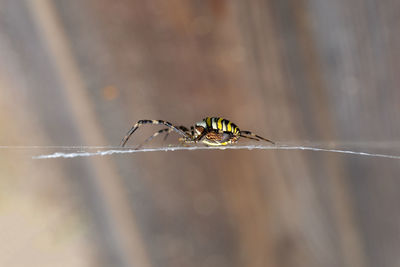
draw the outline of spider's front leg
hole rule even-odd
[[[185,146],[189,146],[189,144],[197,143],[198,142],[194,139],[190,137],[189,138],[183,137],[179,138],[178,141],[179,141],[181,145]]]
[[[186,129],[186,127],[181,125],[182,126],[179,126],[175,127],[181,130],[187,134],[189,136],[191,136],[189,131],[187,127]],[[164,140],[165,142],[171,132],[174,130],[172,129],[168,129],[168,130],[165,136],[164,135]]]
[[[147,124],[164,125],[176,132],[182,136],[187,137],[189,137],[185,132],[178,128],[174,126],[169,122],[161,120],[139,120],[128,132],[122,140],[120,144],[120,146],[124,147],[127,142],[132,134],[142,125],[145,124]]]

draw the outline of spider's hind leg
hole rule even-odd
[[[270,143],[274,144],[276,143],[268,139],[264,138],[249,131],[242,131],[241,129],[240,134],[240,136],[246,138],[255,140],[259,141],[260,140],[266,141]],[[246,135],[251,135],[249,136]]]
[[[240,135],[240,137],[249,139],[253,140],[260,141],[260,139],[248,136],[242,135]]]

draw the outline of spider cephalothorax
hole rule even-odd
[[[235,124],[228,120],[217,117],[208,117],[190,127],[190,130],[184,126],[175,126],[166,121],[160,120],[139,120],[130,130],[126,135],[121,142],[121,146],[124,146],[132,134],[138,129],[140,125],[147,124],[165,125],[169,128],[161,129],[145,140],[145,142],[149,141],[161,133],[165,132],[167,136],[170,132],[174,131],[182,136],[179,140],[184,143],[196,143],[200,142],[212,146],[218,146],[236,143],[240,137],[256,140],[258,141],[262,140],[274,144],[274,142],[257,135],[249,131],[241,131]]]

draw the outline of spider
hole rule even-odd
[[[129,131],[122,140],[120,145],[124,147],[132,134],[143,124],[148,124],[163,125],[167,127],[158,131],[144,141],[140,147],[145,143],[162,133],[166,133],[164,140],[167,138],[168,134],[174,131],[183,137],[178,140],[186,144],[191,143],[196,143],[200,142],[210,146],[221,146],[236,143],[240,137],[246,138],[258,141],[263,140],[275,144],[273,141],[264,138],[249,131],[241,131],[236,125],[230,121],[219,117],[208,117],[190,127],[190,130],[184,126],[175,126],[166,121],[160,120],[139,120]]]

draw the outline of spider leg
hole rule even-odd
[[[186,127],[181,125],[182,126],[177,127],[186,133],[190,132],[188,131],[190,130]]]
[[[164,143],[166,141],[169,135],[173,130],[168,128],[168,130],[165,135],[163,139]]]
[[[189,134],[189,130],[184,126],[178,126],[177,128],[181,130],[187,134],[188,136]],[[164,137],[163,141],[167,141],[166,140],[171,132],[174,130],[172,129],[168,129],[168,130],[165,136]]]
[[[139,120],[128,132],[122,140],[120,146],[124,147],[126,143],[129,139],[130,137],[141,125],[146,124],[164,125],[181,135],[186,138],[189,138],[189,136],[183,131],[174,126],[170,123],[166,121],[160,120]]]
[[[242,135],[240,135],[240,137],[245,138],[252,139],[253,140],[260,141],[260,139],[248,136]]]
[[[199,136],[195,139],[194,138],[194,126],[191,126],[190,128],[190,132],[189,129],[183,126],[180,127],[184,127],[184,131],[191,137],[190,140],[190,142],[195,142],[199,141],[203,136],[204,138],[205,133]]]
[[[164,133],[162,132],[167,132],[168,135],[168,132],[173,131],[169,128],[164,128],[166,129],[162,129],[156,132],[151,136],[149,137],[139,145],[136,149],[137,149],[141,148],[144,144],[150,141],[154,138],[160,134]]]
[[[251,139],[253,139],[258,140],[254,138],[257,138],[260,139],[264,141],[270,142],[270,143],[274,144],[276,143],[272,141],[255,134],[249,131],[244,131],[240,130],[240,136],[243,137]],[[244,136],[243,134],[252,136],[253,138],[247,137],[249,136]]]

